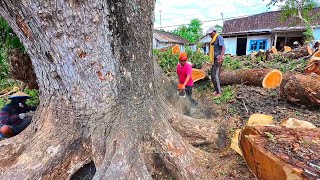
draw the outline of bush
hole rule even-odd
[[[153,54],[156,58],[160,66],[166,74],[170,73],[175,72],[177,64],[179,61],[179,55],[173,54],[172,55],[171,49],[169,49],[163,52],[158,51],[160,50],[155,50],[154,49]]]
[[[188,57],[188,61],[192,63],[193,65],[194,63],[194,68],[200,69],[204,63],[208,62],[210,61],[210,57],[209,56],[197,51],[192,51],[190,47],[186,46],[185,49],[186,54],[187,52],[189,59]]]
[[[176,67],[179,61],[179,55],[172,54],[171,49],[165,50],[167,51],[162,52],[158,50],[153,50],[153,54],[157,60],[160,66],[164,71],[167,74],[173,73],[176,71]],[[186,54],[187,52],[188,57],[188,61],[194,64],[194,68],[196,68],[200,69],[202,65],[206,62],[209,62],[209,56],[202,54],[204,53],[198,52],[193,52],[190,48],[186,46],[185,49]]]
[[[224,87],[222,90],[222,92],[221,96],[218,97],[213,99],[213,101],[217,104],[227,103],[234,99],[235,97],[235,89],[232,88],[232,86],[226,86],[228,87]]]

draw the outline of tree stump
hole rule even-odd
[[[245,126],[240,133],[239,143],[244,158],[249,168],[258,179],[270,179],[274,180],[291,179],[316,179],[320,178],[320,129],[318,128],[311,129],[303,128],[290,128],[274,126]]]

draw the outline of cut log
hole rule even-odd
[[[212,64],[210,63],[204,63],[201,68],[201,70],[205,72],[207,74],[211,74],[208,72],[210,72],[212,68]]]
[[[278,50],[273,46],[272,45],[271,52],[274,54],[278,54]]]
[[[284,50],[283,55],[286,57],[290,59],[297,59],[308,56],[309,54],[308,50],[306,45],[302,46],[298,48],[292,49],[289,51],[285,51]]]
[[[274,180],[297,179],[320,179],[320,129],[318,128],[311,129],[303,128],[295,128],[295,129],[283,127],[271,126],[245,126],[240,133],[239,142],[242,153],[247,165],[257,179],[270,179]]]
[[[313,50],[311,46],[310,48],[309,44],[307,47],[307,51],[309,55],[312,55],[313,54]]]
[[[280,86],[280,97],[285,98],[290,102],[297,104],[301,104],[309,106],[316,106],[316,107],[320,106],[320,76],[315,74],[307,75],[299,73],[293,72],[288,72],[283,75],[283,80]]]
[[[282,75],[281,71],[277,70],[267,69],[240,69],[242,70],[228,71],[222,71],[220,75],[221,86],[222,85],[243,84],[249,85],[260,86],[264,87],[265,88],[274,88],[278,87],[281,83],[282,79]]]
[[[291,47],[288,46],[284,46],[284,52],[290,52],[292,50]]]
[[[174,54],[179,55],[180,53],[180,48],[178,44],[176,44],[176,45],[172,47],[172,54]]]
[[[194,82],[198,81],[205,78],[206,77],[206,73],[202,70],[193,68],[192,71],[192,75],[191,76]]]
[[[246,124],[249,125],[271,125],[273,122],[273,117],[268,115],[262,114],[252,114]],[[231,140],[231,143],[230,148],[234,150],[239,154],[242,156],[243,156],[241,151],[239,147],[239,141],[238,143],[239,137],[239,136],[241,129],[237,129],[234,134],[234,135]]]
[[[289,118],[284,120],[279,124],[282,126],[290,128],[317,128],[316,126],[309,122],[300,120],[293,118]]]
[[[319,50],[315,52],[310,59],[307,64],[307,67],[305,69],[305,73],[308,74],[314,73],[320,75],[320,50]]]

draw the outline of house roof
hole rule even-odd
[[[156,30],[154,30],[153,34],[154,38],[161,42],[169,42],[183,44],[192,44],[189,41],[178,35],[176,35],[172,33]]]
[[[288,29],[295,30],[301,30],[305,29],[305,28],[302,23],[294,23],[298,21],[294,18],[290,18],[286,21],[282,23],[279,19],[281,12],[282,11],[271,11],[273,12],[268,12],[254,15],[236,19],[226,20],[223,25],[223,29],[222,34],[234,34],[244,32],[242,33],[249,32],[264,32],[279,31]],[[316,16],[318,17],[312,22],[312,25],[316,26],[320,26],[320,16]],[[311,15],[315,15],[320,13],[320,8],[314,8],[316,9],[312,10]]]

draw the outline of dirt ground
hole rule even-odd
[[[290,104],[286,100],[282,100],[279,96],[279,89],[269,90],[259,87],[255,87],[243,85],[235,85],[230,87],[234,90],[234,97],[227,102],[216,104],[213,99],[212,95],[213,91],[213,87],[210,85],[200,91],[195,90],[193,96],[197,101],[206,104],[206,106],[214,108],[214,116],[233,118],[237,119],[234,129],[241,128],[246,122],[251,114],[257,113],[261,113],[273,116],[276,123],[284,119],[289,118],[295,118],[311,122],[318,127],[320,127],[320,110],[299,105]],[[223,151],[213,151],[208,147],[200,147],[203,149],[213,153],[213,155],[217,157],[214,168],[216,173],[214,179],[255,179],[247,167],[242,157],[231,149],[229,147]]]

